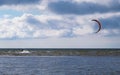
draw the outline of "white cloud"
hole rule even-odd
[[[48,20],[62,20],[63,18],[62,17],[58,15],[48,14],[44,14],[42,15],[38,15],[34,17],[39,20],[41,21],[39,22],[46,23],[47,23]]]
[[[97,30],[93,28],[96,26],[94,22],[90,21],[95,18],[98,19],[105,19],[116,16],[120,16],[120,14],[118,11],[117,13],[113,13],[99,14],[88,15],[82,16],[78,16],[72,15],[70,16],[66,15],[66,16],[51,14],[44,14],[38,15],[26,14],[28,13],[21,15],[23,16],[11,18],[7,17],[5,18],[1,18],[0,23],[0,38],[4,39],[5,38],[35,38],[52,37],[61,37],[75,35],[79,36],[84,35],[93,35],[95,31]],[[101,36],[114,34],[119,35],[119,30],[117,29],[110,30],[106,29],[102,29],[100,33]]]
[[[103,5],[109,5],[109,3],[113,0],[105,0],[101,2],[100,0],[73,0],[71,1],[79,3],[84,2],[88,2],[95,3]]]
[[[73,33],[76,35],[84,35],[92,33],[94,33],[93,29],[89,26],[83,26],[83,28],[75,28],[73,29]]]
[[[34,38],[41,38],[39,37],[43,38],[50,37],[48,38],[53,37],[59,37],[63,36],[66,32],[67,30],[62,29],[60,30],[53,30],[49,29],[51,30],[47,29],[45,30],[37,30],[33,35]]]
[[[0,27],[1,28],[0,31],[1,32],[0,35],[1,35],[0,38],[15,38],[13,37],[18,38],[34,38],[49,37],[60,37],[67,33],[69,31],[66,29],[58,29],[60,30],[54,29],[49,28],[51,29],[48,28],[50,27],[46,27],[49,25],[46,25],[48,20],[61,20],[61,17],[57,16],[59,17],[55,16],[53,16],[39,15],[41,16],[29,14],[24,14],[24,15],[20,17],[16,17],[12,19],[8,19],[4,18],[4,19],[0,21],[1,26]],[[38,26],[40,25],[34,25],[33,23],[29,23],[25,20],[29,19],[32,18],[36,20],[37,20],[42,23],[42,26],[46,29],[42,29],[41,27]]]
[[[8,14],[6,14],[1,17],[6,18],[10,18],[12,16]]]
[[[116,35],[119,36],[120,34],[120,30],[118,29],[105,29],[101,31],[100,34],[102,36]]]

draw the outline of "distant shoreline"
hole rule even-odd
[[[67,49],[63,48],[65,49],[60,49],[56,48],[58,49],[52,48],[54,49],[51,48],[49,49],[45,48],[47,49],[43,49],[33,48],[35,49],[31,48],[17,48],[19,49],[15,48],[17,49],[9,48],[11,49],[6,48],[2,49],[4,48],[0,49],[0,56],[120,56],[120,49],[75,49],[71,48]]]

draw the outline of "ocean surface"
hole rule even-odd
[[[120,57],[118,56],[0,56],[0,75],[120,75]]]

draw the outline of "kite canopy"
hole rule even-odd
[[[91,20],[94,21],[98,23],[99,28],[96,33],[97,33],[101,30],[102,26],[100,22],[101,21],[99,21],[95,19]]]

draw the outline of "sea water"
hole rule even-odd
[[[120,57],[118,56],[1,56],[0,59],[0,75],[120,75]]]

